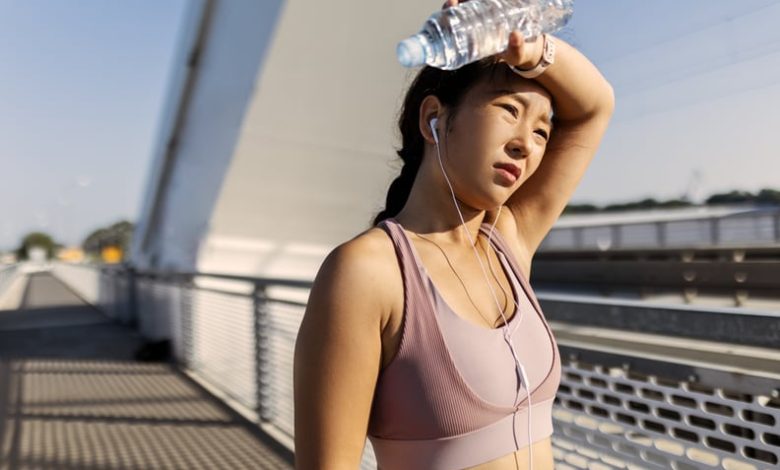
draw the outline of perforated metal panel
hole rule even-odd
[[[554,417],[556,459],[562,469],[577,468],[642,468],[688,470],[707,468],[730,470],[753,470],[777,468],[780,461],[780,399],[775,396],[752,395],[720,389],[711,389],[689,382],[669,381],[659,377],[639,375],[619,368],[610,368],[569,361],[563,365],[562,382],[557,395]]]

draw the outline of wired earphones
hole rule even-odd
[[[451,193],[456,210],[462,223],[462,226],[471,245],[497,307],[503,321],[504,339],[508,345],[516,365],[517,372],[521,378],[522,384],[526,389],[528,401],[528,421],[527,419],[528,432],[529,469],[533,470],[533,456],[531,442],[531,389],[525,369],[518,357],[511,339],[512,335],[520,323],[521,317],[518,321],[514,329],[510,332],[508,327],[508,323],[492,285],[491,285],[482,261],[475,247],[475,243],[466,227],[465,221],[461,212],[451,184],[444,168],[441,158],[439,142],[439,138],[437,130],[438,118],[434,116],[429,123],[436,146],[438,161],[443,174]],[[492,234],[500,213],[502,206],[499,206],[498,212],[488,234],[488,244],[490,247],[492,240]],[[516,315],[522,315],[521,310],[516,300],[512,297],[514,303],[517,308]],[[487,259],[492,272],[492,267],[489,255]]]

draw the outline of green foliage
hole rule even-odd
[[[128,221],[120,221],[108,227],[98,229],[92,232],[82,243],[82,247],[88,256],[97,256],[105,246],[118,246],[122,248],[123,253],[127,253],[130,247],[134,227],[132,223]]]
[[[24,236],[20,245],[16,252],[17,259],[21,261],[28,259],[28,249],[37,246],[46,250],[47,258],[52,259],[55,250],[60,247],[48,234],[41,232],[31,232]]]
[[[768,189],[761,189],[756,197],[756,201],[763,204],[773,204],[777,205],[780,204],[780,191],[776,190]]]
[[[746,191],[731,191],[727,193],[716,194],[710,197],[707,201],[708,204],[722,204],[745,203],[780,205],[780,191],[766,188],[761,190],[755,195]]]
[[[674,208],[693,206],[694,204],[684,199],[674,199],[661,201],[651,198],[647,198],[639,201],[622,203],[610,204],[600,208],[592,204],[568,204],[562,214],[576,214],[606,212],[634,210],[640,210]],[[714,194],[706,200],[705,205],[732,204],[750,204],[775,205],[780,206],[780,190],[762,189],[755,195],[749,192],[736,190],[726,193]]]
[[[727,193],[715,194],[709,197],[706,201],[707,204],[730,204],[739,203],[754,202],[755,198],[750,192],[734,190]]]
[[[568,204],[565,208],[563,214],[574,214],[591,213],[598,212],[600,209],[596,206],[592,204]]]

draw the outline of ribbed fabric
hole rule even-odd
[[[492,460],[526,445],[527,433],[525,429],[526,417],[516,421],[527,413],[527,397],[523,391],[514,405],[488,402],[476,394],[453,359],[463,351],[453,355],[448,348],[448,339],[459,348],[472,348],[465,355],[480,353],[486,342],[504,341],[500,331],[463,324],[463,328],[481,328],[486,335],[477,334],[471,344],[444,337],[441,326],[443,311],[449,308],[438,293],[427,275],[412,244],[397,221],[388,219],[379,224],[393,240],[403,276],[404,290],[404,310],[400,343],[396,356],[380,373],[373,402],[368,431],[381,469],[419,468],[460,468]],[[537,315],[536,327],[527,332],[523,328],[528,319],[524,319],[513,336],[514,344],[521,345],[526,342],[544,346],[546,352],[534,355],[534,350],[527,351],[526,358],[520,357],[528,373],[532,388],[532,442],[552,434],[551,406],[560,382],[560,359],[557,345],[530,286],[520,270],[514,256],[498,232],[494,230],[492,240],[502,262],[507,261],[520,285],[533,310],[524,312],[526,316]],[[480,230],[486,235],[490,226],[484,223]],[[518,318],[514,316],[509,321],[510,329]],[[529,334],[538,336],[529,341]],[[515,374],[512,367],[506,374]]]
[[[504,328],[489,328],[472,323],[454,312],[433,283],[422,264],[418,263],[429,288],[433,294],[437,321],[452,359],[464,380],[481,399],[490,403],[507,406],[517,406],[527,395],[527,389],[521,386],[522,379],[519,374],[510,372],[516,370],[516,363],[508,346],[503,338]],[[522,362],[526,367],[529,383],[534,386],[545,381],[554,353],[543,320],[534,312],[534,308],[503,253],[498,251],[499,265],[493,268],[502,268],[509,280],[514,301],[508,300],[513,309],[505,315],[508,320],[508,331],[513,332],[512,342],[519,358],[531,358]],[[484,307],[496,307],[492,302]],[[519,305],[519,314],[513,314],[517,309]]]

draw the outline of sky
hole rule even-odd
[[[68,244],[79,244],[92,231],[124,219],[135,219],[139,211],[175,45],[186,0],[68,0],[0,0],[0,179],[0,250],[17,248],[24,234],[34,230],[43,230]]]
[[[43,229],[65,244],[78,244],[93,230],[124,219],[136,220],[141,204],[169,74],[186,0],[70,0],[0,0],[0,225],[0,250],[16,248],[26,232]],[[775,140],[780,131],[780,0],[576,0],[571,23],[557,34],[586,55],[601,71],[616,91],[616,111],[598,153],[570,202],[604,204],[653,197],[666,200],[687,194],[698,201],[713,193],[737,189],[755,192],[764,187],[780,189],[780,147]],[[430,2],[436,9],[442,2]]]

